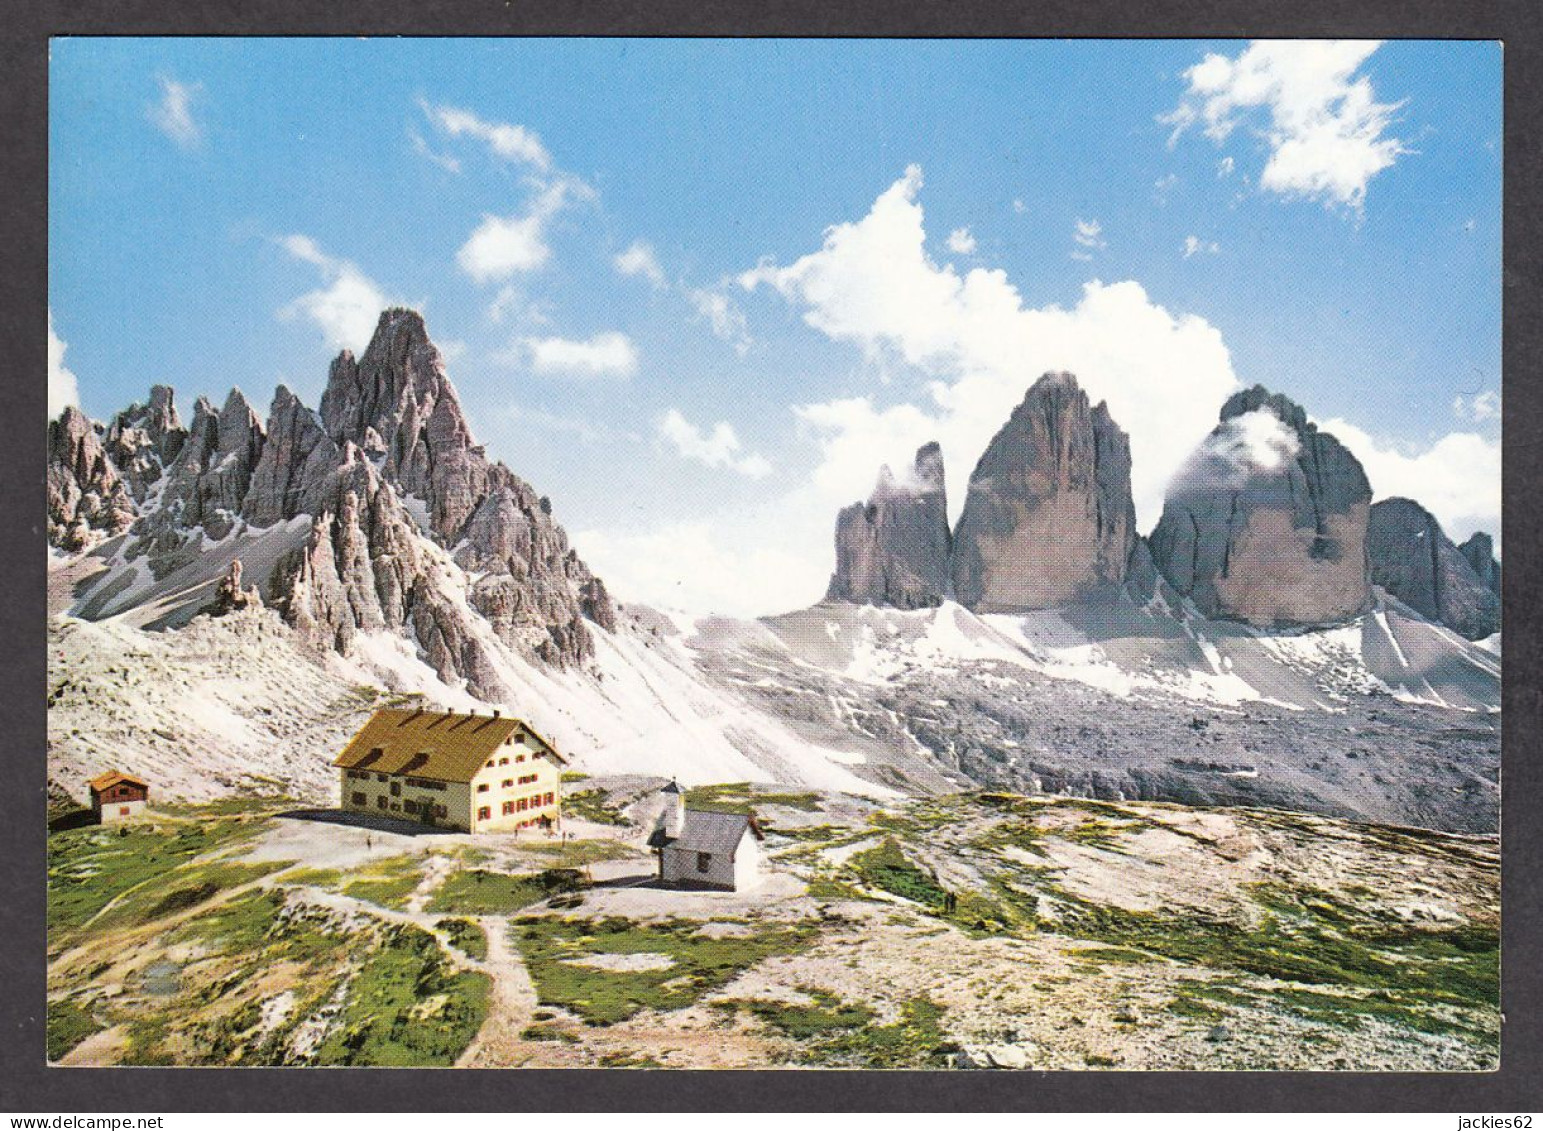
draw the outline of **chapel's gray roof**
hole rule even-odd
[[[686,851],[733,855],[747,828],[755,835],[759,835],[748,814],[687,809],[681,832],[669,847]]]

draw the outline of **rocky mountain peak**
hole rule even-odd
[[[1480,581],[1485,586],[1498,597],[1501,592],[1501,565],[1494,555],[1493,540],[1489,533],[1477,532],[1457,547],[1460,553],[1464,556]]]
[[[48,427],[48,462],[46,472],[48,542],[65,550],[80,550],[127,530],[134,520],[136,507],[124,480],[110,460],[94,423],[78,408],[70,404]]]
[[[1034,384],[983,453],[972,475],[964,509],[954,536],[953,583],[959,602],[979,611],[1012,612],[1044,608],[1084,600],[1103,587],[1121,584],[1137,536],[1130,482],[1131,465],[1128,436],[1114,422],[1104,403],[1094,407],[1072,373],[1047,373]]]
[[[135,404],[117,414],[106,428],[104,443],[108,456],[124,478],[135,501],[142,502],[180,452],[188,434],[177,413],[172,388],[162,385],[152,385],[148,404]]]
[[[336,440],[362,437],[367,428],[373,428],[388,442],[405,422],[426,419],[442,396],[456,397],[446,375],[442,355],[429,338],[421,314],[403,307],[384,310],[364,354],[356,361],[351,351],[343,350],[332,364],[319,411],[327,431]]]
[[[948,529],[943,460],[940,445],[934,441],[922,446],[915,455],[909,478],[900,481],[885,464],[869,499],[846,507],[838,514],[835,537],[837,562],[826,600],[876,604],[909,609],[938,606],[948,593],[951,537]]]
[[[475,693],[496,700],[505,694],[495,653],[500,642],[522,657],[560,665],[583,661],[595,651],[589,624],[614,629],[616,612],[606,589],[571,548],[547,501],[475,443],[440,355],[417,311],[386,310],[361,358],[343,350],[332,364],[320,413],[310,410],[286,385],[276,388],[265,424],[240,389],[233,388],[219,409],[205,396],[195,401],[190,428],[181,428],[170,388],[156,386],[147,406],[133,406],[115,420],[114,450],[133,465],[146,511],[136,524],[134,503],[89,420],[75,409],[50,427],[50,538],[73,549],[134,524],[125,557],[146,560],[157,583],[177,574],[188,617],[203,607],[234,608],[246,600],[245,581],[196,576],[208,542],[240,537],[250,579],[293,628],[315,643],[347,653],[361,635],[387,630],[411,635],[442,679],[466,681]],[[111,593],[136,585],[137,574],[103,581],[99,597],[80,601],[84,616],[109,607]],[[473,583],[455,575],[456,566],[477,575]]]
[[[1372,581],[1428,619],[1443,623],[1468,639],[1482,639],[1500,630],[1500,609],[1498,596],[1474,570],[1468,558],[1449,539],[1434,516],[1411,498],[1393,498],[1379,501],[1371,507],[1368,538],[1368,549]]]
[[[1223,422],[1266,408],[1280,420],[1299,434],[1305,433],[1310,426],[1304,409],[1284,394],[1272,393],[1263,385],[1258,384],[1235,393],[1224,402],[1218,417]]]
[[[1262,625],[1304,625],[1337,623],[1364,612],[1371,599],[1365,542],[1372,490],[1360,463],[1334,436],[1320,431],[1294,401],[1256,385],[1231,396],[1221,409],[1220,422],[1170,484],[1162,516],[1150,540],[1157,568],[1181,595],[1192,598],[1202,613]]]

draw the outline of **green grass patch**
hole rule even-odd
[[[116,898],[140,886],[164,882],[167,874],[203,854],[256,836],[267,825],[263,819],[225,816],[201,821],[149,821],[115,828],[95,826],[55,833],[48,838],[47,923],[51,947],[83,926]]]
[[[534,855],[546,862],[549,867],[581,868],[594,863],[625,859],[638,856],[637,851],[620,841],[605,839],[583,839],[564,842],[558,841],[524,844],[520,845],[520,851]]]
[[[500,915],[514,912],[555,895],[580,890],[584,885],[582,876],[574,870],[557,868],[529,874],[513,875],[476,869],[456,873],[438,888],[428,906],[429,911],[465,915]]]
[[[424,880],[420,857],[401,855],[370,862],[368,866],[355,873],[355,878],[346,883],[342,890],[344,895],[376,904],[382,907],[398,910],[404,909],[410,896]]]
[[[825,1039],[835,1033],[869,1025],[876,1014],[867,1006],[844,1002],[836,995],[819,989],[799,987],[799,991],[812,999],[812,1004],[804,1005],[778,1001],[736,999],[715,1004],[714,1007],[729,1012],[745,1010],[764,1024],[797,1041],[807,1042]]]
[[[812,877],[807,884],[807,893],[810,898],[818,900],[848,900],[873,901],[873,896],[850,884],[837,879],[827,873],[821,872]]]
[[[1067,842],[1126,855],[1122,842],[1123,836],[1134,828],[1140,828],[1139,824],[1128,822],[1116,823],[1096,817],[1088,817],[1073,828],[1054,831],[1053,835]]]
[[[56,1063],[87,1038],[104,1028],[88,1010],[71,1000],[48,1001],[46,1015],[46,1042],[47,1058],[50,1063]]]
[[[667,1011],[685,1008],[747,969],[769,957],[803,950],[816,936],[819,927],[806,924],[768,926],[751,935],[716,938],[700,936],[698,921],[675,920],[645,925],[619,916],[601,919],[524,917],[511,924],[511,938],[526,959],[542,1005],[559,1007],[581,1017],[589,1024],[604,1025],[628,1019],[644,1009]],[[573,964],[571,960],[606,954],[665,954],[673,961],[664,969],[615,971]]]
[[[867,1024],[840,1029],[814,1039],[799,1054],[799,1061],[812,1065],[877,1069],[936,1068],[946,1066],[949,1054],[958,1051],[957,1045],[947,1039],[941,1027],[944,1007],[925,997],[916,997],[901,1003],[899,1020],[887,1025]]]
[[[381,947],[370,956],[351,983],[339,1020],[317,1052],[315,1063],[324,1065],[428,1066],[451,1065],[473,1038],[485,1017],[490,980],[479,972],[454,972],[448,965],[434,936],[412,926],[395,925],[385,928]]]
[[[797,841],[811,843],[821,843],[833,841],[843,837],[847,830],[837,826],[827,825],[818,825],[814,826],[790,827],[778,827],[768,828],[767,831],[775,835]]]
[[[758,792],[747,782],[714,784],[688,789],[685,798],[688,807],[701,810],[738,813],[749,813],[759,806],[781,806],[809,812],[820,812],[822,807],[819,795],[811,792]]]
[[[452,945],[470,958],[480,961],[486,959],[488,951],[487,939],[480,925],[465,919],[455,918],[446,918],[438,921],[435,925],[449,936]]]
[[[126,1048],[118,1063],[127,1066],[173,1066],[177,1062],[165,1045],[169,1027],[166,1017],[157,1017],[137,1019],[130,1023]]]
[[[564,813],[582,820],[605,825],[624,826],[630,824],[619,808],[610,802],[605,791],[598,789],[589,789],[565,793],[562,797],[562,808]]]
[[[290,866],[287,862],[272,861],[250,864],[236,864],[220,862],[184,866],[170,871],[129,891],[99,916],[92,926],[96,930],[140,926],[190,910],[208,902],[225,891],[251,882]]]
[[[1122,947],[1102,946],[1095,946],[1078,949],[1068,949],[1063,952],[1074,959],[1098,963],[1141,964],[1161,962],[1161,958],[1151,954]]]
[[[529,1041],[560,1042],[575,1044],[579,1042],[579,1036],[570,1029],[548,1024],[549,1025],[531,1025],[521,1032],[521,1038]]]
[[[339,889],[344,881],[344,875],[340,869],[320,868],[307,868],[294,871],[285,877],[283,882],[287,885],[300,886],[309,886],[333,890]]]
[[[1214,1005],[1180,994],[1165,1004],[1164,1008],[1173,1015],[1204,1023],[1213,1023],[1224,1019],[1227,1015],[1225,1011]]]
[[[1045,857],[1044,841],[1048,833],[1029,818],[1015,817],[996,824],[972,841],[972,847],[989,852],[997,851],[1005,847],[1013,847],[1040,857]]]
[[[848,862],[848,867],[863,883],[930,908],[943,908],[948,893],[931,874],[922,870],[908,858],[894,837],[888,837],[875,848],[853,855]]]
[[[177,803],[157,804],[156,809],[168,815],[201,820],[222,816],[270,816],[302,804],[297,799],[283,794],[269,794],[252,796],[233,796],[202,803]]]
[[[1267,912],[1257,925],[1247,925],[1199,912],[1176,914],[1130,911],[1084,901],[1060,889],[1052,893],[1058,908],[1060,933],[1221,971],[1240,972],[1334,994],[1329,1001],[1313,998],[1294,1001],[1326,1020],[1325,1011],[1374,1013],[1413,1029],[1450,1028],[1454,1024],[1431,1009],[1448,1006],[1492,1017],[1498,1007],[1498,931],[1474,925],[1429,929],[1389,922],[1311,888],[1263,885],[1253,891]],[[1194,992],[1225,999],[1236,991],[1198,986]]]

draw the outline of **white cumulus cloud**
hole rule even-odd
[[[943,444],[951,508],[957,514],[972,465],[1028,389],[1045,371],[1070,370],[1095,402],[1106,398],[1114,419],[1131,434],[1135,502],[1144,529],[1157,521],[1166,482],[1215,424],[1218,406],[1239,384],[1220,332],[1201,317],[1167,311],[1135,281],[1086,284],[1075,306],[1028,307],[1003,270],[980,267],[962,274],[926,254],[920,168],[912,167],[876,200],[866,218],[828,228],[822,247],[787,266],[764,263],[740,277],[745,288],[769,287],[802,309],[805,322],[834,340],[857,344],[869,357],[897,356],[930,379],[925,396],[912,403],[881,406],[865,395],[798,407],[798,419],[821,447],[821,463],[815,475],[823,501],[865,497],[880,463],[908,467],[918,445],[934,438]]]
[[[763,478],[772,471],[771,463],[759,454],[743,452],[743,445],[734,428],[727,421],[719,421],[709,430],[693,425],[678,409],[672,408],[658,421],[657,431],[660,437],[669,442],[681,457],[712,467],[722,467],[754,479]]]
[[[1183,258],[1188,259],[1197,254],[1216,254],[1220,252],[1219,244],[1214,241],[1206,241],[1195,235],[1190,235],[1185,238],[1183,249]]]
[[[448,153],[442,153],[433,149],[419,131],[410,127],[408,133],[414,152],[418,155],[451,173],[458,174],[463,170],[459,159]]]
[[[330,348],[361,352],[369,342],[382,310],[392,305],[380,287],[352,262],[329,255],[310,237],[302,234],[290,234],[277,241],[291,256],[316,268],[323,278],[323,285],[300,296],[279,310],[279,316],[287,320],[299,316],[307,317],[321,329]]]
[[[966,255],[973,254],[977,248],[977,240],[967,227],[960,227],[950,232],[946,242],[948,248],[957,254]]]
[[[1470,396],[1459,395],[1455,398],[1452,406],[1454,414],[1459,418],[1471,420],[1477,423],[1501,419],[1501,394],[1493,390],[1486,390]]]
[[[161,98],[147,107],[148,120],[159,130],[179,146],[186,149],[196,146],[202,138],[202,129],[193,115],[193,102],[202,89],[201,84],[186,84],[166,76],[159,76],[157,80],[161,89]]]
[[[641,277],[647,280],[654,289],[662,289],[667,286],[667,278],[654,250],[650,244],[643,240],[636,240],[626,249],[614,257],[613,265],[620,274],[631,277]]]
[[[1362,463],[1377,499],[1399,496],[1415,499],[1438,519],[1447,535],[1457,542],[1482,529],[1499,540],[1501,507],[1501,443],[1472,432],[1451,432],[1428,444],[1401,444],[1375,436],[1342,418],[1319,422],[1319,427],[1341,441]]]
[[[532,370],[540,374],[581,378],[630,378],[638,367],[638,353],[630,338],[622,333],[610,331],[598,333],[588,339],[578,340],[555,337],[527,337],[519,340]]]
[[[1192,483],[1199,479],[1210,485],[1223,484],[1233,487],[1242,487],[1254,473],[1274,473],[1299,455],[1301,444],[1296,432],[1268,407],[1262,407],[1224,421],[1203,441],[1191,460],[1179,472],[1177,478]]]
[[[552,251],[547,241],[547,228],[554,216],[573,200],[592,198],[592,192],[580,182],[565,178],[559,178],[541,187],[522,213],[506,216],[486,214],[457,254],[457,262],[474,281],[481,283],[504,281],[517,274],[537,270],[548,262]]]
[[[426,117],[440,130],[451,137],[469,137],[483,142],[494,156],[513,163],[529,165],[542,172],[548,171],[552,164],[551,156],[537,134],[521,125],[485,120],[472,111],[449,105],[437,105],[421,99],[419,105]]]
[[[48,313],[47,337],[47,412],[50,420],[57,418],[67,405],[79,406],[78,382],[74,373],[64,365],[64,355],[68,345],[56,334],[50,309]]]
[[[749,335],[747,317],[742,309],[726,294],[720,290],[705,288],[686,289],[685,296],[700,317],[708,321],[715,336],[733,345],[734,349],[742,356],[747,353],[754,341]]]
[[[1290,197],[1303,197],[1360,209],[1370,180],[1409,152],[1399,139],[1388,134],[1400,105],[1378,102],[1370,78],[1358,71],[1380,45],[1378,41],[1253,41],[1235,58],[1213,53],[1183,73],[1188,87],[1178,107],[1160,119],[1174,127],[1173,141],[1194,124],[1216,143],[1224,143],[1241,123],[1260,121],[1259,131],[1269,146],[1269,157],[1258,179],[1261,189]]]

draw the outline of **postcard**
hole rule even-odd
[[[1501,46],[1492,41],[222,38],[55,38],[49,71],[47,1062],[63,1066],[1492,1072],[1500,1066]]]

